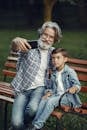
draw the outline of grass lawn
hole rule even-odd
[[[83,59],[87,59],[87,31],[63,31],[63,37],[60,43],[58,43],[60,44],[56,46],[61,47],[63,47],[67,49],[71,57],[74,57]]]

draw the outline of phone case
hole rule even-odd
[[[28,40],[28,42],[31,46],[33,50],[34,49],[38,47],[38,45],[37,40]]]

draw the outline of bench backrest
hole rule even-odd
[[[86,92],[87,92],[87,60],[78,59],[74,58],[69,58],[68,63],[77,73],[80,81],[82,82],[82,87],[81,91]],[[12,52],[12,50],[7,58],[6,62],[5,62],[3,71],[4,81],[7,81],[8,80],[8,76],[9,77],[13,78],[16,74],[16,65],[18,58],[18,54],[16,52]]]
[[[2,70],[3,76],[3,81],[7,81],[10,79],[8,78],[13,78],[16,74],[16,66],[18,58],[18,54],[16,52],[12,52],[12,50],[9,54],[9,56],[8,56],[4,65],[4,69]]]
[[[70,58],[68,61],[68,64],[77,72],[79,80],[81,81],[82,87],[81,91],[83,92],[87,92],[87,60],[78,59],[74,58]]]
[[[18,54],[14,52],[10,52],[9,56],[8,56],[4,66],[3,72],[4,80],[5,82],[0,82],[0,99],[7,101],[13,102],[14,93],[12,89],[12,87],[11,89],[9,85],[11,84],[7,83],[8,79],[9,80],[8,78],[10,77],[12,81],[13,78],[16,74],[16,66],[18,58]],[[68,60],[68,64],[73,68],[74,68],[78,75],[79,79],[82,83],[81,92],[86,93],[87,93],[87,60],[75,59],[76,58],[71,58]],[[9,98],[10,96],[11,98],[11,99]]]

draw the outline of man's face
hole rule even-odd
[[[44,31],[42,35],[41,34],[39,41],[40,39],[39,46],[43,49],[48,49],[52,46],[54,42],[55,32],[52,28],[47,27]]]

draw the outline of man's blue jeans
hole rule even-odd
[[[25,123],[26,117],[29,117],[28,121],[29,121],[33,118],[31,117],[34,117],[37,111],[39,104],[40,101],[42,96],[43,96],[44,90],[45,87],[43,86],[42,86],[38,87],[38,88],[26,91],[25,91],[22,93],[21,93],[15,98],[12,111],[12,126],[14,130],[21,130],[25,128]]]

